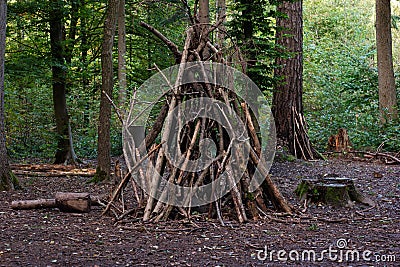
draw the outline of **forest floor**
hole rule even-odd
[[[278,216],[271,211],[265,219],[240,225],[232,219],[225,218],[226,227],[221,226],[218,220],[206,220],[200,215],[194,216],[191,222],[186,220],[165,222],[157,224],[134,222],[128,218],[122,223],[115,224],[113,217],[101,216],[102,208],[97,206],[88,214],[63,213],[56,209],[28,210],[15,211],[10,208],[11,201],[18,200],[44,198],[52,198],[56,192],[87,192],[96,195],[110,190],[107,186],[88,184],[90,177],[69,176],[57,177],[34,177],[18,175],[24,190],[9,192],[0,192],[0,266],[400,266],[400,166],[390,166],[379,163],[339,159],[326,161],[273,163],[271,174],[287,199],[300,210],[304,209],[293,192],[302,177],[327,174],[334,174],[355,179],[356,188],[376,202],[376,207],[371,209],[360,204],[352,208],[336,208],[320,205],[311,205],[303,214],[292,217]]]

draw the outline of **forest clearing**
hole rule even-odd
[[[224,212],[224,228],[217,219],[205,219],[204,214],[192,215],[191,220],[183,219],[159,223],[148,223],[136,222],[132,216],[118,222],[111,216],[101,216],[102,208],[96,207],[89,213],[63,213],[56,209],[45,210],[10,210],[11,201],[23,199],[51,198],[56,191],[89,192],[94,195],[108,193],[107,186],[86,184],[90,177],[74,176],[40,177],[18,176],[25,190],[1,193],[0,218],[2,222],[0,234],[1,241],[0,252],[1,266],[261,266],[398,266],[400,251],[398,244],[400,236],[399,219],[400,166],[391,166],[376,162],[362,161],[346,159],[333,159],[329,161],[318,161],[308,162],[302,161],[275,163],[271,170],[272,177],[278,184],[284,195],[301,213],[291,216],[287,216],[271,211],[259,220],[241,224]],[[306,211],[293,193],[301,178],[332,172],[341,176],[354,178],[359,190],[370,197],[377,205],[373,208],[358,203],[353,209],[311,204]],[[315,250],[317,260],[309,259],[294,261],[278,259],[277,250],[294,251]],[[348,254],[348,260],[339,261],[340,250],[345,253],[349,250],[358,250],[359,260]],[[321,252],[331,246],[334,251],[330,259],[326,253],[321,259]],[[372,251],[368,261],[362,260],[362,253],[366,250]],[[347,242],[346,248],[340,249],[336,243],[339,239]],[[256,254],[263,250],[258,259]],[[265,245],[269,253],[265,255]],[[280,255],[283,259],[289,255]]]

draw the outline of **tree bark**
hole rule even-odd
[[[216,2],[217,8],[217,12],[216,21],[218,21],[226,16],[226,0],[217,0],[217,4]],[[224,23],[217,29],[216,39],[220,49],[221,47],[222,49],[224,42],[226,33],[226,29],[224,25],[226,19],[224,19]]]
[[[4,74],[6,34],[6,23],[7,5],[6,0],[0,0],[0,191],[9,190],[13,189],[12,175],[7,155],[6,142],[5,124],[4,113]]]
[[[207,32],[209,28],[210,19],[209,14],[209,0],[199,0],[199,10],[198,17],[200,24],[200,30],[201,28],[202,35],[206,35]],[[207,49],[203,49],[202,54],[202,58],[204,61],[209,58],[210,54],[209,50]]]
[[[379,99],[379,108],[381,116],[381,121],[383,124],[390,120],[398,118],[397,100],[396,93],[395,80],[393,66],[392,47],[391,24],[391,13],[390,0],[376,0],[376,34],[377,56],[378,73]]]
[[[63,8],[58,0],[52,0],[51,5],[49,23],[50,21],[50,39],[52,63],[52,76],[53,98],[53,103],[56,125],[58,141],[54,164],[66,163],[70,160],[76,162],[77,158],[73,149],[72,140],[72,134],[69,122],[69,118],[66,101],[66,71],[67,67],[65,63],[65,48],[63,34]]]
[[[110,130],[111,108],[111,104],[108,99],[107,94],[111,99],[114,84],[113,65],[112,51],[116,28],[117,16],[120,0],[109,0],[107,8],[104,26],[101,61],[102,69],[102,80],[100,110],[98,132],[98,166],[96,172],[96,180],[100,181],[109,179],[111,166],[111,153]]]
[[[80,48],[81,57],[82,71],[83,72],[82,79],[82,89],[84,92],[88,92],[89,88],[89,75],[88,64],[89,66],[88,57],[88,33],[87,24],[86,26],[87,21],[86,14],[80,14],[80,41],[81,39]],[[90,121],[89,111],[90,109],[90,100],[87,100],[83,116],[83,121],[84,125],[89,125]],[[82,7],[85,7],[86,3],[85,0],[81,0]],[[87,135],[88,131],[86,128],[83,132]]]
[[[254,80],[253,74],[247,70],[256,64],[256,56],[254,53],[254,44],[253,39],[254,27],[252,17],[252,1],[250,0],[240,0],[240,2],[243,7],[242,13],[243,19],[242,26],[244,38],[243,42],[245,43],[245,48],[247,47],[246,65],[245,71],[248,76],[253,80]]]
[[[127,80],[126,79],[126,40],[125,35],[126,37],[125,16],[125,0],[120,0],[119,6],[118,19],[118,80],[119,90],[118,107],[123,109],[126,99]]]
[[[287,17],[281,17],[277,18],[277,27],[276,42],[277,46],[282,48],[289,56],[277,58],[276,63],[277,67],[274,72],[275,77],[280,80],[273,93],[273,101],[272,110],[275,120],[277,135],[278,139],[283,141],[284,145],[288,147],[290,153],[299,158],[312,159],[317,155],[311,145],[308,137],[303,114],[303,104],[302,100],[303,88],[303,56],[302,52],[303,38],[302,2],[302,1],[291,2],[285,1],[278,6],[278,14],[287,14]]]

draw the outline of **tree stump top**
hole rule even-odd
[[[328,205],[350,207],[354,206],[354,202],[357,202],[372,206],[376,205],[372,200],[360,193],[355,187],[353,179],[345,177],[318,177],[316,178],[306,178],[301,180],[295,191],[301,202],[304,201],[315,203],[323,203]]]

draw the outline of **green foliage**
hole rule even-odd
[[[308,228],[309,231],[318,231],[319,229],[318,224],[311,224]]]
[[[41,0],[9,2],[6,65],[6,92],[5,99],[7,134],[7,144],[11,157],[18,159],[29,158],[41,158],[47,161],[51,161],[56,149],[56,137],[52,97],[51,66],[48,17],[51,10],[48,1]],[[74,12],[71,1],[62,1],[65,24],[65,39],[67,75],[67,103],[76,154],[84,158],[93,158],[97,156],[97,137],[99,105],[101,82],[101,64],[100,59],[105,7],[106,0],[98,1],[74,1],[78,6],[78,11]],[[128,101],[134,89],[138,87],[155,72],[154,62],[162,69],[174,64],[173,57],[165,45],[146,30],[139,26],[139,21],[145,21],[154,26],[179,45],[183,45],[184,32],[187,25],[186,15],[179,1],[167,1],[161,2],[145,2],[141,4],[126,1],[126,20]],[[111,123],[112,155],[122,154],[121,124],[114,112]],[[77,18],[78,22],[75,29],[75,38],[70,39],[73,18]],[[116,85],[113,96],[117,100],[118,93]],[[115,77],[117,69],[117,59],[114,63]],[[119,40],[116,35],[115,44]]]
[[[325,1],[309,0],[305,2],[304,57],[304,102],[310,137],[320,150],[324,150],[329,136],[336,133],[338,129],[342,127],[347,129],[352,143],[355,148],[375,148],[385,141],[385,148],[389,150],[399,150],[400,146],[398,142],[400,127],[398,121],[384,126],[380,126],[378,108],[378,91],[377,72],[375,60],[375,46],[373,21],[370,14],[371,1],[363,2],[345,1],[348,6],[336,5],[333,0],[329,6]]]
[[[305,22],[304,41],[304,103],[311,139],[323,150],[329,136],[337,131],[339,127],[346,127],[355,147],[376,147],[385,140],[385,149],[399,150],[400,122],[393,122],[382,128],[379,123],[377,81],[375,59],[373,14],[374,8],[373,0],[362,1],[348,0],[304,0],[304,18]],[[7,144],[11,157],[19,159],[35,157],[50,161],[55,154],[56,138],[52,98],[51,65],[48,16],[51,11],[48,0],[31,1],[9,1],[8,8],[5,97]],[[86,158],[96,158],[98,118],[101,81],[101,45],[106,1],[86,1],[62,0],[65,26],[65,37],[67,76],[67,103],[75,147],[78,156]],[[155,73],[154,62],[161,69],[175,64],[172,54],[163,43],[138,24],[142,20],[155,27],[182,49],[184,43],[185,31],[189,24],[188,13],[178,0],[157,1],[126,1],[126,21],[128,97],[132,96],[134,90]],[[277,14],[275,6],[278,1],[258,0],[237,0],[228,2],[227,44],[231,53],[235,48],[232,43],[237,44],[245,58],[253,64],[248,74],[267,95],[274,85],[273,73],[275,58],[283,55],[278,53],[275,44],[275,18],[285,14]],[[120,124],[114,112],[111,124],[112,154],[119,155],[122,151]],[[399,49],[399,29],[393,28],[394,59],[397,78],[397,88],[400,88]],[[393,10],[393,22],[397,24],[400,13],[400,4],[395,4]],[[210,13],[211,20],[215,20],[215,1],[211,1]],[[74,38],[70,38],[73,18],[77,18]],[[156,119],[160,106],[152,110],[151,119]],[[252,30],[250,34],[242,29],[250,23]],[[73,12],[73,4],[78,3],[78,10]],[[118,96],[117,85],[114,91],[114,100]],[[193,13],[194,1],[188,1]],[[117,71],[117,59],[114,66]]]
[[[11,157],[30,157],[31,155],[42,154],[43,156],[54,153],[56,147],[47,140],[55,140],[55,131],[52,113],[52,107],[51,90],[49,89],[50,73],[45,71],[41,72],[38,64],[47,64],[43,61],[36,61],[31,57],[27,57],[22,59],[16,58],[6,64],[6,84],[5,99],[6,130],[8,134],[7,143],[8,150]]]
[[[51,8],[46,1],[20,1],[9,3],[6,64],[6,119],[8,148],[12,157],[17,158],[27,158],[36,157],[50,160],[54,156],[56,145],[56,138],[52,95],[51,72],[52,61],[50,56],[49,29],[48,19]],[[99,55],[98,51],[101,46],[101,36],[102,12],[104,1],[85,1],[86,5],[76,13],[71,12],[71,1],[62,1],[65,18],[65,26],[66,38],[64,45],[71,54],[71,61],[65,64],[68,68],[67,84],[68,94],[67,104],[69,108],[69,113],[76,146],[76,151],[80,156],[87,157],[93,156],[94,145],[97,129],[98,106],[97,102],[99,85],[101,81]],[[72,29],[70,23],[72,16],[78,16],[79,22],[76,28],[76,39],[68,39]],[[82,56],[85,50],[87,56]],[[83,23],[90,20],[90,24]],[[97,9],[97,13],[92,12]]]
[[[272,3],[277,1],[262,0],[250,1],[246,0],[236,1],[232,1],[228,7],[228,11],[233,18],[227,22],[229,36],[231,36],[234,43],[239,47],[243,57],[248,63],[247,75],[252,79],[262,91],[268,90],[271,91],[275,83],[273,73],[275,58],[280,56],[275,45],[275,19],[278,15],[274,3]]]

